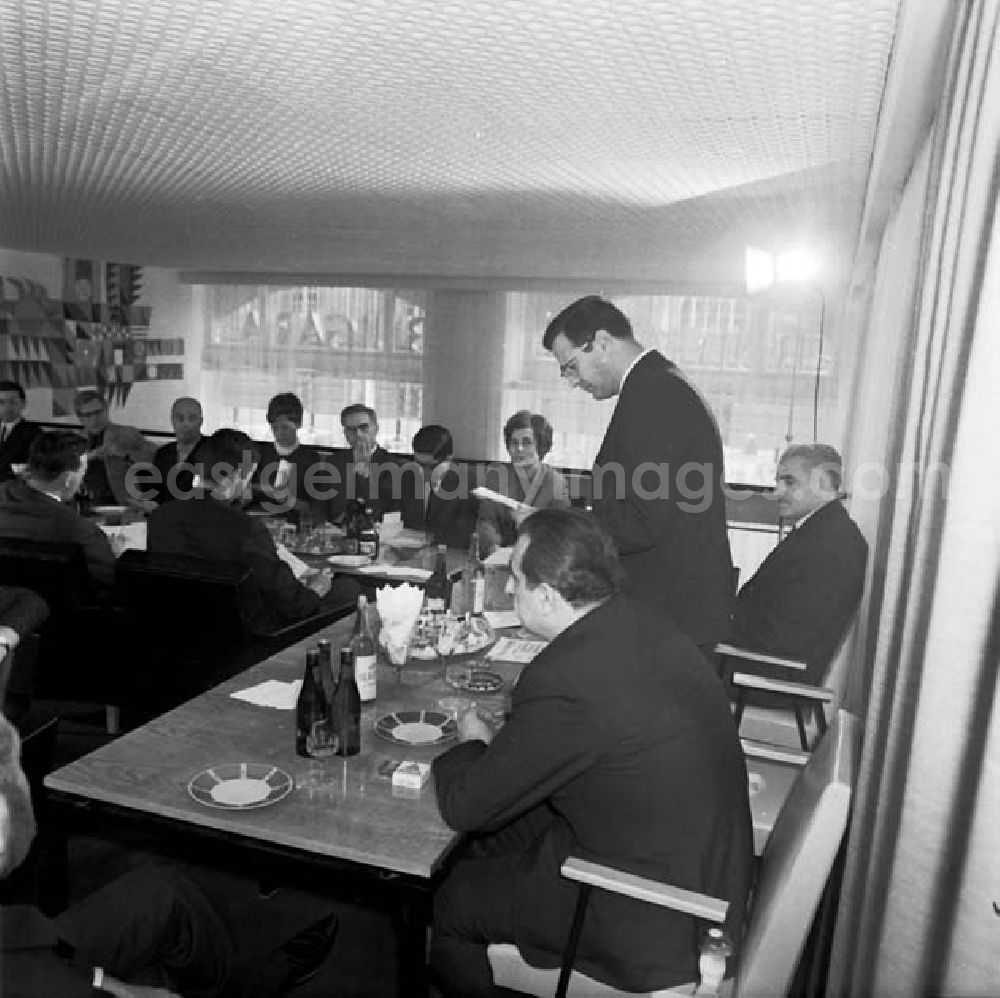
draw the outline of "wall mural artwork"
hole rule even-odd
[[[183,364],[175,361],[161,362],[157,358],[184,356],[184,338],[150,338],[151,307],[142,303],[143,272],[141,266],[76,259],[63,260],[63,287],[61,300],[53,300],[44,284],[18,277],[0,276],[0,379],[17,380],[25,389],[52,388],[52,416],[73,415],[73,398],[78,388],[95,387],[111,405],[124,406],[135,382],[183,379]]]

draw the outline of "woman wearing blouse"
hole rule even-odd
[[[521,409],[509,418],[504,427],[504,441],[511,459],[511,465],[488,469],[484,484],[500,494],[538,509],[550,507],[568,507],[570,503],[566,481],[563,475],[544,461],[552,446],[553,430],[546,417]],[[478,526],[481,550],[485,554],[498,545],[511,546],[516,538],[517,522],[511,508],[483,498],[480,502]]]

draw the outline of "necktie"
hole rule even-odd
[[[8,433],[8,429],[7,424],[2,424],[0,427],[0,447],[5,443]]]

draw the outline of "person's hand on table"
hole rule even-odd
[[[475,708],[471,707],[463,712],[458,716],[458,729],[460,741],[480,740],[488,744],[492,741],[493,734],[489,727],[478,715]]]
[[[352,448],[352,453],[355,473],[366,478],[370,477],[370,464],[371,456],[375,447],[375,440],[364,434],[359,435]]]
[[[332,575],[328,569],[323,569],[304,580],[304,584],[322,598],[326,596],[330,590],[332,583]]]

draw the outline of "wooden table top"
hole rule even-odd
[[[350,635],[354,618],[347,618],[84,757],[50,774],[44,782],[49,789],[304,851],[424,878],[431,877],[457,838],[438,813],[432,780],[418,792],[402,792],[375,771],[385,758],[429,761],[446,747],[399,746],[376,735],[373,723],[378,716],[403,707],[437,707],[438,698],[457,694],[444,680],[440,663],[406,668],[402,687],[389,667],[380,665],[377,701],[362,712],[362,753],[350,758],[333,757],[319,763],[330,780],[319,792],[301,786],[315,762],[295,755],[295,712],[257,706],[232,698],[229,694],[268,679],[301,679],[306,651],[322,636],[331,639],[334,657]],[[295,790],[271,806],[237,811],[218,810],[197,803],[188,793],[189,780],[207,767],[243,761],[268,763],[283,769],[295,779]],[[513,683],[521,667],[503,662],[489,667]]]

